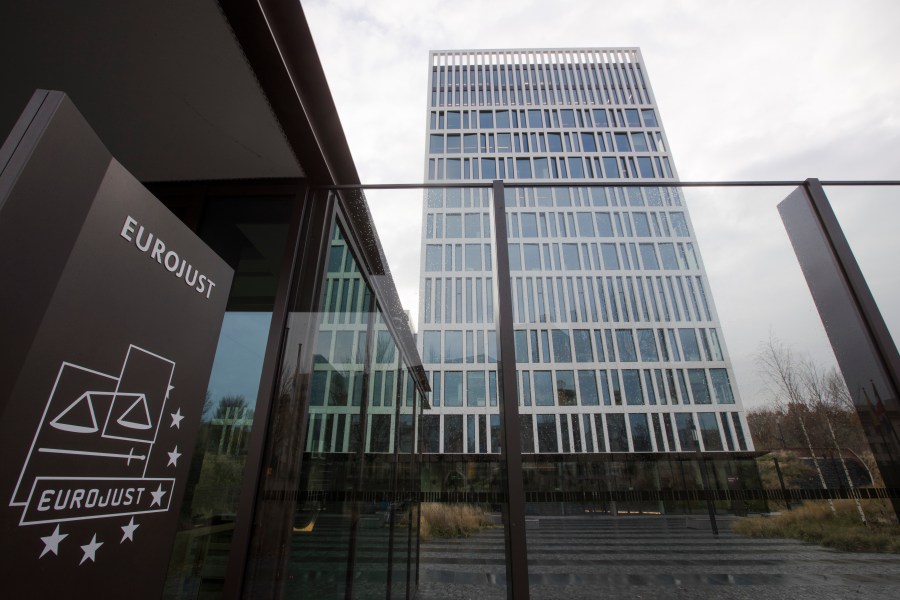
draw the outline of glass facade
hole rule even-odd
[[[411,338],[401,341],[382,305],[392,301],[378,275],[362,267],[347,213],[353,206],[332,192],[305,192],[301,183],[280,185],[280,194],[256,185],[257,194],[243,192],[246,185],[224,185],[220,195],[200,186],[163,184],[153,191],[236,270],[204,406],[204,418],[182,509],[182,524],[173,550],[164,597],[176,599],[218,598],[225,592],[229,568],[245,568],[244,589],[249,596],[294,598],[373,597],[405,598],[415,590],[418,575],[419,443],[418,427],[425,387]],[[450,378],[449,393],[485,404],[487,395],[484,373]],[[320,231],[297,246],[298,258],[290,278],[284,256],[290,256],[290,239],[305,230]],[[451,341],[451,354],[473,353],[462,338]],[[463,424],[449,431],[450,444],[461,444]],[[289,310],[278,312],[279,297],[286,293]],[[246,505],[247,496],[255,496],[251,509]],[[301,225],[291,229],[298,212]]]
[[[699,438],[702,450],[753,450],[703,265],[681,191],[664,183],[678,181],[639,50],[432,52],[425,173],[428,182],[504,180],[520,413],[536,415],[522,439],[537,439],[534,452],[593,452],[607,444],[612,452],[686,451],[690,448],[653,442],[651,422],[667,433],[681,417],[708,414]],[[495,273],[490,264],[494,243],[488,190],[476,188],[426,189],[424,206],[419,321],[425,332],[419,343],[431,382],[444,381],[444,397],[431,399],[436,439],[425,447],[450,452],[439,442],[457,438],[454,416],[499,414],[461,383],[473,372],[490,372],[496,356],[465,352],[465,342],[487,347],[496,334],[494,307]],[[570,424],[602,414],[608,415],[606,433]],[[482,452],[476,440],[452,444],[453,452]],[[460,135],[478,141],[460,151]],[[535,186],[537,179],[552,185]]]
[[[234,268],[235,275],[227,305],[206,397],[203,402],[203,419],[181,509],[181,526],[174,545],[165,591],[165,598],[202,598],[221,593],[233,544],[234,529],[263,370],[263,363],[271,326],[277,286],[287,240],[291,208],[289,195],[253,194],[245,195],[236,190],[226,195],[170,193],[164,186],[156,193],[177,215],[190,224],[191,215],[204,215],[194,225],[199,236]]]
[[[315,241],[307,240],[306,251],[319,259],[299,265],[286,317],[276,396],[273,400],[270,430],[266,440],[245,588],[246,594],[290,598],[379,597],[404,598],[415,590],[418,559],[418,426],[425,379],[415,368],[418,362],[411,339],[402,340],[390,323],[396,314],[385,311],[384,284],[363,266],[340,198],[333,192],[313,192],[307,202],[326,212],[318,222],[326,224]],[[304,278],[319,264],[326,266],[317,283]]]

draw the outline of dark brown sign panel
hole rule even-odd
[[[817,180],[809,180],[795,190],[777,206],[836,357],[895,511],[900,516],[900,407],[898,403],[898,384],[900,380],[900,357],[878,308],[821,185]]]
[[[0,577],[4,597],[104,597],[157,598],[161,595],[217,341],[233,272],[113,158],[71,103],[59,92],[37,92],[0,152],[0,332],[3,347],[0,369],[0,435],[4,450],[0,468]]]

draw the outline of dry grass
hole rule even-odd
[[[854,500],[841,500],[834,502],[837,514],[833,515],[826,501],[808,502],[802,506],[775,516],[746,518],[734,524],[733,530],[742,535],[757,538],[785,538],[798,539],[845,551],[866,552],[900,553],[900,527],[896,523],[891,507],[886,501],[864,500],[862,504],[869,524],[865,526],[861,523]]]
[[[421,508],[420,535],[424,541],[435,537],[468,537],[478,532],[483,528],[493,525],[481,508],[467,504],[422,503]]]

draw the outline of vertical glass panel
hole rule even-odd
[[[567,453],[571,452],[570,437],[568,415],[562,414],[559,419],[560,431],[560,438],[562,443],[561,450],[563,453]]]
[[[667,270],[677,270],[679,267],[676,256],[674,244],[670,243],[660,243],[658,246],[663,268]]]
[[[537,271],[541,270],[541,261],[539,248],[539,244],[522,244],[523,252],[524,264],[525,270]]]
[[[431,272],[441,271],[441,262],[442,246],[430,244],[426,246],[425,269],[426,271]]]
[[[301,499],[312,493],[326,498],[332,491],[350,486],[353,459],[341,462],[343,466],[330,477],[322,477],[323,463],[310,457],[323,453],[350,454],[365,448],[372,452],[390,452],[393,448],[393,426],[395,393],[396,349],[389,335],[385,338],[386,329],[376,324],[372,354],[373,361],[380,358],[366,387],[363,376],[369,338],[366,333],[371,315],[369,290],[339,228],[335,226],[332,233],[331,256],[340,253],[346,260],[330,263],[337,268],[328,273],[324,282],[325,289],[342,290],[340,303],[326,301],[318,319],[318,337],[309,393],[309,425],[299,481]],[[359,506],[342,500],[329,500],[326,506],[311,507],[304,502],[298,502],[293,520],[295,529],[288,528],[286,534],[298,560],[289,562],[285,587],[287,594],[324,597],[345,595],[346,575],[331,577],[325,573],[346,573],[350,545],[345,538],[336,540],[326,531],[299,533],[322,510],[349,514]],[[282,368],[285,377],[294,378],[300,357],[297,353],[302,339],[306,314],[291,313],[288,318],[288,334]],[[326,568],[303,561],[303,556],[313,556],[319,543],[336,541],[335,561]],[[273,411],[292,415],[297,400],[293,392],[285,392],[276,397]],[[370,414],[366,420],[361,419],[364,400]],[[377,586],[386,585],[385,575],[380,573]],[[335,340],[332,347],[321,341],[326,338]],[[317,579],[317,584],[309,584],[311,578]],[[216,467],[222,472],[223,464]]]
[[[619,178],[619,169],[618,162],[615,157],[603,157],[603,172],[605,177],[610,178]]]
[[[651,329],[637,329],[638,340],[638,344],[642,361],[646,361],[655,362],[659,360],[653,330]]]
[[[446,215],[445,220],[445,237],[450,238],[458,238],[462,237],[462,215],[451,213]]]
[[[576,362],[592,362],[593,360],[590,331],[591,330],[574,330],[573,333]]]
[[[467,406],[472,407],[481,407],[485,406],[485,375],[484,371],[470,371],[466,373],[466,390]]]
[[[577,406],[577,398],[575,384],[574,371],[565,370],[556,372],[556,385],[558,404],[560,406]]]
[[[499,415],[493,414],[489,416],[490,435],[491,453],[499,453],[501,450],[501,440],[500,419]]]
[[[700,361],[701,359],[700,351],[696,336],[695,330],[692,328],[683,328],[678,330],[681,343],[684,360],[689,361]]]
[[[226,521],[215,533],[210,528],[224,516],[235,514],[255,411],[279,273],[287,237],[292,199],[271,197],[207,199],[203,217],[197,232],[201,239],[228,262],[235,274],[227,304],[205,399],[195,399],[204,406],[191,470],[188,476],[181,521],[169,567],[167,587],[181,591],[179,598],[196,598],[201,588],[220,594],[224,575],[222,564],[227,563],[234,526]],[[326,264],[329,271],[340,270],[343,247],[330,253]],[[215,548],[216,557],[209,554],[209,548]]]
[[[716,413],[712,412],[701,412],[697,414],[699,422],[702,440],[705,451],[719,451],[723,450],[722,440],[719,431]]]
[[[422,358],[425,363],[441,363],[441,335],[439,331],[426,331],[423,332],[423,354]]]
[[[445,178],[449,180],[457,180],[461,179],[461,159],[449,159],[449,158],[445,160],[446,172]]]
[[[463,375],[461,371],[446,371],[444,374],[444,406],[451,407],[459,407],[463,405]]]
[[[641,124],[637,109],[625,109],[625,114],[628,126],[631,127],[640,127]]]
[[[635,452],[652,452],[652,447],[651,435],[646,414],[642,413],[631,413],[629,416],[633,446]]]
[[[515,158],[516,168],[516,178],[521,179],[532,179],[531,168],[531,163],[530,159],[526,158]]]
[[[559,450],[556,421],[556,415],[536,415],[538,435],[538,452],[545,453],[557,453]]]
[[[580,270],[581,267],[577,244],[562,244],[564,264],[566,270]]]
[[[423,432],[422,430],[424,452],[429,453],[440,453],[440,415],[430,414],[422,415],[422,422]]]
[[[603,415],[599,413],[593,415],[594,419],[594,430],[596,434],[597,442],[597,452],[607,452],[606,441],[605,427],[603,423]]]
[[[532,453],[535,451],[534,440],[534,434],[532,418],[531,414],[524,414],[519,415],[520,423],[520,434],[523,453]]]
[[[637,357],[632,330],[628,329],[618,329],[616,332],[616,340],[619,352],[619,358],[621,362],[637,362]]]
[[[550,371],[534,371],[534,397],[535,405],[540,406],[554,406],[554,393],[552,381],[552,375]]]
[[[496,159],[490,158],[481,158],[481,179],[493,180],[497,178],[497,174]]]
[[[626,404],[631,405],[640,405],[644,404],[640,374],[640,371],[636,369],[622,369],[622,376],[625,394]]]
[[[444,422],[443,453],[463,453],[463,415],[443,415]]]
[[[675,416],[679,442],[682,451],[686,452],[691,451],[696,451],[698,447],[694,437],[694,426],[691,413],[676,413]]]
[[[514,334],[515,351],[516,363],[528,363],[528,351],[527,332],[523,330],[516,330]]]
[[[490,406],[498,406],[497,395],[497,386],[496,371],[489,371],[488,386],[488,390],[489,400]]]
[[[463,336],[461,331],[444,331],[444,362],[450,364],[459,364],[463,362]]]
[[[671,212],[669,215],[675,235],[679,237],[687,237],[690,235],[688,229],[684,213],[680,212]]]
[[[603,261],[603,267],[607,270],[616,270],[620,269],[616,245],[611,243],[603,243],[600,244]]]
[[[482,270],[481,253],[482,244],[465,244],[465,269],[468,271],[478,271]]]
[[[688,375],[695,404],[711,404],[711,400],[710,393],[704,369],[688,369]]]
[[[604,212],[596,213],[597,230],[599,237],[613,237],[614,235],[610,213]]]
[[[654,244],[646,243],[639,244],[641,256],[641,260],[645,269],[650,270],[659,270],[659,265],[655,251]]]
[[[609,446],[610,452],[628,452],[629,448],[625,420],[625,415],[617,413],[611,413],[606,415]]]
[[[734,404],[735,402],[727,369],[717,368],[709,369],[713,387],[717,404]]]
[[[476,238],[481,237],[481,213],[465,213],[465,238]]]
[[[553,350],[553,354],[555,362],[560,363],[565,363],[572,362],[571,349],[568,330],[554,329],[552,330]]]
[[[739,448],[742,452],[747,450],[747,445],[743,430],[739,413],[734,412],[731,413],[732,421],[732,425],[734,429],[738,441]]]
[[[597,387],[595,373],[593,370],[578,370],[578,383],[580,391],[581,404],[585,406],[594,406],[599,405],[599,399],[597,391]]]

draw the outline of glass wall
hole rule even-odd
[[[278,396],[274,401],[258,498],[245,593],[257,597],[290,598],[406,598],[416,587],[418,512],[417,418],[426,379],[410,365],[411,338],[405,354],[379,294],[378,276],[364,270],[335,193],[313,196],[310,220],[330,224],[306,240],[304,261],[299,263],[286,325]],[[316,282],[308,279],[316,264],[325,266]]]
[[[225,314],[206,397],[197,401],[203,403],[202,424],[194,454],[182,508],[180,527],[173,550],[164,597],[184,599],[220,597],[230,554],[251,431],[253,425],[279,275],[288,234],[288,225],[291,207],[288,197],[275,198],[254,196],[228,197],[209,195],[186,201],[181,196],[168,201],[184,220],[190,214],[203,214],[196,230],[201,238],[236,270]]]

